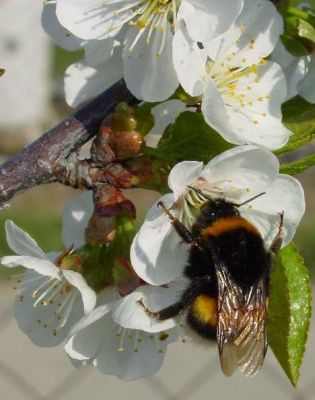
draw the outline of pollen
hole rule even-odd
[[[117,352],[130,351],[134,351],[132,352],[138,353],[141,348],[141,345],[149,340],[151,345],[155,347],[158,353],[163,353],[164,350],[161,347],[160,343],[166,340],[169,336],[169,334],[163,331],[158,333],[151,333],[149,334],[143,331],[130,329],[126,329],[120,326],[116,334],[117,340],[117,346],[116,348]]]
[[[155,56],[159,56],[163,51],[166,39],[166,27],[169,22],[174,28],[176,25],[176,15],[179,4],[178,0],[136,0],[132,1],[128,4],[118,5],[117,3],[123,3],[122,1],[110,0],[104,3],[105,6],[110,6],[114,4],[117,4],[117,8],[112,14],[113,21],[108,31],[110,32],[120,28],[125,25],[136,26],[139,31],[128,50],[131,52],[142,35],[146,35],[145,42],[149,44],[154,31],[162,33],[159,38],[160,42],[159,50]],[[122,18],[121,14],[126,14],[126,10],[130,13],[126,17]]]

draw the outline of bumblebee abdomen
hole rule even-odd
[[[216,222],[202,230],[200,235],[203,241],[209,241],[215,248],[217,256],[224,264],[237,284],[245,289],[256,282],[270,270],[270,256],[265,248],[263,240],[257,228],[248,221],[240,216],[235,215],[219,218]]]
[[[201,294],[195,298],[188,311],[187,320],[191,327],[198,333],[203,337],[207,339],[216,339],[216,332],[218,316],[217,303],[217,299],[207,294]]]

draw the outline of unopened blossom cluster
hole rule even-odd
[[[300,59],[287,53],[279,39],[283,31],[283,20],[271,1],[263,0],[47,0],[44,6],[42,20],[44,28],[57,44],[68,50],[84,49],[84,58],[68,68],[65,74],[65,98],[73,108],[98,95],[122,77],[130,91],[139,101],[160,103],[152,109],[156,123],[147,137],[147,145],[155,147],[164,130],[187,106],[175,96],[179,87],[192,100],[208,125],[231,144],[230,149],[213,158],[206,164],[193,159],[179,161],[168,174],[168,192],[162,196],[157,192],[133,189],[128,193],[138,211],[148,211],[136,219],[134,236],[127,259],[118,261],[126,279],[120,286],[119,280],[106,280],[97,285],[86,272],[82,259],[87,243],[86,231],[93,211],[93,199],[90,193],[80,194],[64,207],[62,235],[65,247],[59,252],[45,254],[31,237],[11,221],[6,222],[7,243],[15,254],[1,258],[1,264],[8,268],[22,266],[26,269],[15,301],[15,315],[20,328],[36,345],[49,347],[62,344],[76,367],[90,364],[107,374],[112,374],[122,379],[134,379],[155,373],[161,367],[167,347],[171,343],[190,339],[183,317],[159,321],[146,312],[144,304],[153,312],[175,303],[186,286],[183,270],[188,258],[189,246],[183,242],[158,204],[161,200],[188,229],[193,226],[202,201],[196,189],[204,191],[209,195],[239,204],[260,193],[266,194],[240,208],[240,214],[257,228],[268,249],[277,232],[278,213],[284,213],[284,246],[291,242],[305,209],[303,188],[297,179],[279,172],[279,161],[272,152],[286,145],[292,133],[283,125],[281,107],[284,101],[298,93],[310,102],[315,102],[314,68],[315,62],[312,55]],[[105,259],[102,270],[107,268]]]

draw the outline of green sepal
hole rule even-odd
[[[171,99],[175,99],[179,100],[188,105],[194,105],[200,102],[202,99],[200,96],[196,97],[191,96],[181,87],[183,86],[179,86],[175,93],[172,95]]]
[[[81,248],[79,253],[82,259],[82,273],[86,280],[89,286],[97,292],[107,287],[112,286],[116,283],[117,276],[114,275],[114,270],[117,258],[129,260],[130,247],[135,233],[134,223],[131,217],[125,213],[117,215],[115,227],[116,227],[114,239],[102,246],[94,246],[87,244]]]
[[[275,154],[282,154],[286,152],[294,150],[312,141],[315,136],[315,104],[309,103],[301,97],[297,96],[283,104],[282,108],[283,118],[283,123],[293,134],[289,139],[288,143],[280,149],[275,152]]]
[[[271,281],[269,305],[268,310],[268,337],[270,346],[277,359],[294,387],[298,381],[306,343],[309,328],[311,313],[311,285],[307,269],[304,265],[303,259],[294,245],[290,244],[281,250],[275,260],[271,275]]]
[[[206,123],[202,114],[185,111],[178,116],[174,123],[169,125],[166,129],[156,149],[150,148],[145,149],[145,153],[156,158],[168,161],[171,165],[184,160],[193,160],[207,162],[219,154],[234,146],[228,143],[215,131]]]
[[[154,124],[154,117],[152,113],[151,112],[152,108],[156,106],[159,103],[144,103],[134,108],[136,109],[134,111],[135,118],[137,122],[137,128],[136,126],[137,131],[141,133],[142,137],[144,137],[152,128]]]
[[[282,164],[280,167],[280,173],[291,175],[293,176],[298,174],[302,172],[315,165],[315,155],[311,155],[304,158],[294,162],[286,164]]]

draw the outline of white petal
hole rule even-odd
[[[9,268],[13,267],[22,266],[28,269],[33,270],[37,272],[41,275],[50,277],[55,278],[60,280],[60,270],[53,263],[46,259],[37,258],[28,256],[7,256],[0,259],[1,264]]]
[[[240,140],[237,134],[235,133],[230,125],[229,117],[222,97],[215,82],[209,77],[205,86],[202,104],[202,110],[205,119],[208,124],[222,135],[224,138],[232,143],[234,143]]]
[[[181,293],[186,285],[174,283],[167,286],[167,288],[148,285],[141,286],[129,295],[124,297],[114,305],[112,314],[114,321],[125,328],[132,329],[140,329],[151,333],[160,332],[172,328],[176,325],[176,321],[173,319],[168,319],[164,321],[159,321],[146,313],[144,307],[139,304],[140,299],[152,311],[159,311],[168,306],[177,302],[181,297]]]
[[[239,202],[245,201],[249,198],[269,189],[276,179],[278,175],[279,167],[279,161],[272,153],[266,150],[252,146],[245,145],[236,147],[223,153],[212,160],[205,166],[202,176],[209,183],[209,187],[215,187],[220,188],[225,196],[232,200]],[[257,199],[252,204],[259,200]]]
[[[204,87],[204,77],[206,73],[206,67],[207,55],[205,50],[198,47],[197,42],[190,38],[184,25],[179,23],[179,26],[175,33],[173,43],[173,63],[180,83],[187,93],[192,96],[199,96],[203,93]]]
[[[149,211],[147,215],[144,223],[134,239],[131,248],[130,256],[133,267],[137,274],[144,280],[154,285],[161,285],[172,281],[177,277],[181,275],[188,256],[188,246],[182,242],[178,234],[170,223],[168,219],[155,203]],[[173,204],[174,197],[170,194],[162,197],[161,199],[168,208]]]
[[[63,210],[62,217],[63,224],[62,231],[62,238],[66,248],[70,248],[72,245],[75,248],[79,248],[85,244],[85,239],[84,232],[87,226],[93,211],[93,198],[92,191],[86,191],[74,197],[69,201],[66,204]]]
[[[8,245],[16,254],[24,256],[28,256],[40,258],[46,258],[45,254],[40,248],[34,239],[30,235],[20,228],[11,220],[7,220],[5,223],[6,237]]]
[[[109,331],[111,328],[111,316],[108,320],[103,317],[111,311],[111,305],[106,304],[97,308],[87,315],[82,318],[77,324],[75,324],[70,332],[65,345],[65,349],[69,356],[77,360],[87,360],[96,357],[101,343],[102,343],[104,336],[108,335]],[[110,323],[109,324],[108,330],[106,326],[106,322]]]
[[[315,79],[315,57],[313,54],[310,58],[310,62],[307,69],[307,73],[304,79],[299,83],[298,88],[299,93],[303,98],[309,102],[314,103],[315,103],[315,83],[314,85]]]
[[[65,300],[64,295],[59,294],[56,300],[53,304],[49,303],[46,305],[39,304],[34,308],[35,299],[32,293],[43,283],[48,280],[46,278],[40,278],[40,279],[21,284],[24,288],[16,298],[14,309],[15,317],[20,328],[30,339],[36,346],[47,347],[52,347],[57,345],[63,341],[68,333],[73,323],[74,323],[83,316],[83,309],[79,302],[75,302],[71,308],[71,312],[64,326],[59,329],[60,323],[63,321],[55,314],[58,314],[59,304]],[[26,280],[36,278],[36,274],[26,274]],[[51,280],[52,291],[56,281]]]
[[[44,5],[41,19],[42,25],[44,29],[52,38],[57,45],[69,51],[74,51],[80,49],[81,40],[72,34],[60,24],[56,16],[56,4],[51,3],[45,4]]]
[[[86,314],[93,310],[95,306],[96,302],[96,294],[93,289],[90,288],[87,284],[83,276],[79,273],[74,271],[68,270],[62,270],[63,274],[67,281],[73,286],[77,289],[78,289],[82,297],[82,300],[84,309],[84,313]]]
[[[168,180],[168,185],[172,190],[174,194],[174,200],[176,201],[185,191],[188,185],[192,184],[196,180],[200,177],[203,169],[203,163],[195,161],[184,161],[175,165],[172,169],[169,175]]]
[[[271,2],[263,0],[245,0],[243,9],[239,17],[229,30],[209,44],[208,48],[210,58],[220,63],[229,60],[229,67],[249,65],[258,63],[260,59],[268,56],[272,51],[276,45],[282,30],[283,19],[277,12],[275,7]]]
[[[130,380],[136,379],[150,375],[156,372],[162,365],[168,341],[157,338],[156,340],[149,333],[138,331],[130,331],[130,335],[126,333],[126,338],[123,343],[123,351],[119,351],[121,337],[117,337],[119,325],[114,325],[110,334],[105,336],[101,347],[98,354],[93,363],[101,372],[108,374],[112,374],[118,377],[119,379]]]
[[[125,19],[129,12],[126,12],[115,14],[118,5],[107,5],[101,0],[58,0],[57,3],[56,13],[59,20],[62,25],[75,35],[83,39],[105,39],[109,37],[113,37],[120,30],[119,22]]]
[[[67,68],[64,80],[66,101],[71,107],[75,107],[91,98],[96,96],[105,90],[122,77],[122,68],[121,55],[115,52],[112,58],[107,62],[96,67],[91,67],[84,61],[73,64]]]
[[[178,20],[182,18],[186,23],[189,34],[193,40],[202,42],[204,40],[210,40],[227,30],[234,21],[242,9],[243,4],[243,0],[223,0],[219,2],[215,0],[185,0],[181,2],[178,13]]]
[[[297,85],[305,76],[307,72],[307,66],[309,62],[307,57],[295,57],[290,54],[280,40],[271,55],[271,60],[275,62],[281,66],[285,75],[287,83],[287,95],[286,99],[290,99],[298,94],[298,89]]]
[[[279,213],[284,212],[284,237],[283,246],[287,245],[292,239],[303,215],[305,210],[305,205],[304,192],[302,187],[298,180],[288,175],[280,175],[271,186],[266,189],[266,194],[258,198],[249,205],[246,205],[240,209],[242,215],[252,221],[255,226],[259,229],[268,247],[277,233],[280,220]]]
[[[114,39],[110,39],[100,40],[90,40],[83,42],[82,46],[85,52],[85,59],[86,63],[90,66],[97,66],[108,61],[112,57],[114,50]]]
[[[271,55],[270,59],[278,64],[283,68],[286,68],[297,58],[287,51],[281,40],[279,40]]]
[[[138,28],[134,27],[129,30],[126,37],[126,41],[123,53],[124,76],[128,89],[139,99],[151,102],[156,101],[163,101],[172,95],[178,86],[178,82],[172,62],[172,44],[173,36],[169,23],[164,30],[154,30],[148,44],[147,39],[147,32],[143,32],[140,38],[134,43],[139,32]],[[144,28],[147,30],[151,28]]]
[[[134,379],[152,374],[159,369],[163,360],[166,347],[167,341],[155,341],[148,333],[136,331],[122,332],[120,326],[115,323],[109,313],[113,303],[100,306],[84,317],[74,326],[67,340],[65,348],[70,357],[84,361],[88,360],[103,373],[115,375],[121,379]],[[117,350],[123,346],[123,351]],[[137,352],[134,350],[137,345]]]
[[[299,88],[299,84],[305,77],[307,73],[307,69],[308,61],[306,57],[302,57],[304,58],[295,58],[295,59],[284,71],[287,82],[287,95],[286,100],[292,98],[298,94]]]
[[[161,103],[154,107],[153,107],[151,111],[154,117],[154,125],[150,131],[145,137],[145,141],[147,146],[153,147],[157,147],[158,142],[160,139],[166,128],[169,124],[173,123],[179,114],[184,111],[187,110],[185,104],[178,100],[170,100],[165,102]]]

